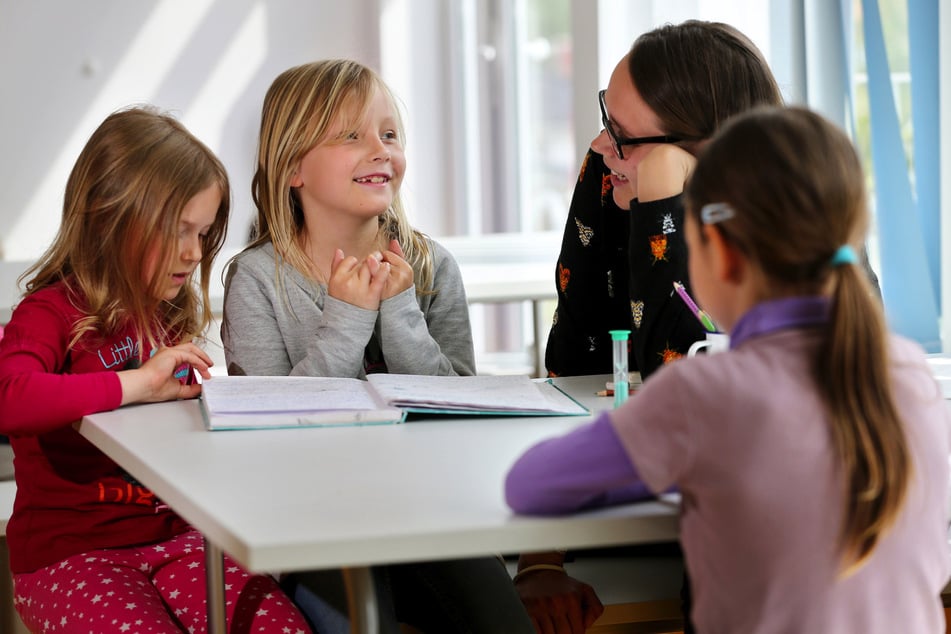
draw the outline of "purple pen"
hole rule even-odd
[[[690,310],[709,332],[717,332],[716,326],[706,313],[700,309],[688,294],[682,284],[677,281],[673,282],[674,289]]]

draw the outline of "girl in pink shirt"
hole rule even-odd
[[[16,500],[7,531],[17,611],[31,632],[206,632],[203,538],[132,476],[78,434],[73,425],[85,415],[129,404],[196,397],[201,387],[191,381],[192,368],[208,379],[211,358],[191,341],[209,326],[208,285],[212,261],[224,240],[231,196],[225,170],[213,153],[171,117],[144,107],[112,113],[95,131],[78,158],[67,183],[62,224],[53,245],[26,274],[26,294],[13,313],[0,346],[0,434],[9,435],[15,456]],[[309,632],[307,623],[270,577],[252,576],[230,562],[225,565],[229,621],[234,631]]]
[[[800,108],[767,108],[736,117],[719,132],[701,154],[685,192],[689,274],[698,303],[731,335],[730,351],[678,361],[658,370],[626,404],[567,435],[534,446],[514,464],[505,484],[508,503],[518,512],[552,514],[632,500],[676,485],[682,494],[681,540],[693,591],[692,620],[699,632],[791,632],[938,633],[946,630],[939,596],[951,571],[947,541],[951,415],[919,345],[887,332],[884,314],[857,259],[868,223],[863,171],[848,137],[820,116]]]

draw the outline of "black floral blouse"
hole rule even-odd
[[[705,338],[705,329],[673,291],[673,281],[682,282],[690,292],[686,269],[686,247],[682,228],[684,216],[682,196],[641,204],[633,200],[630,211],[621,209],[614,203],[609,171],[598,154],[589,151],[583,162],[572,200],[556,271],[558,301],[546,349],[546,367],[550,376],[611,373],[612,369],[612,342],[608,331],[615,329],[631,329],[629,366],[646,377],[663,364],[682,357],[692,342]]]

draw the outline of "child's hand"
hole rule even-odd
[[[345,256],[342,250],[337,248],[331,266],[331,275],[328,284],[328,294],[332,297],[367,310],[378,310],[384,286],[389,275],[391,265],[387,262],[382,262],[383,256],[378,252],[371,254],[362,262],[351,256]]]
[[[382,254],[383,261],[389,264],[391,268],[385,286],[383,290],[382,299],[387,299],[396,295],[404,291],[412,286],[414,282],[414,273],[412,267],[404,258],[404,254],[397,240],[394,239],[390,241],[389,250]]]
[[[198,384],[187,385],[173,375],[182,365],[188,365],[197,370],[204,379],[211,378],[208,369],[214,364],[206,352],[193,343],[186,343],[175,346],[161,349],[140,367],[136,369],[120,371],[118,375],[122,389],[122,405],[139,402],[155,402],[198,397],[202,387]]]
[[[683,192],[685,184],[696,164],[696,157],[682,148],[671,144],[659,144],[644,157],[637,166],[636,182],[638,200],[643,203],[671,197]]]

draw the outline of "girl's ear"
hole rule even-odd
[[[702,230],[710,248],[712,265],[716,278],[726,283],[736,284],[742,281],[745,275],[746,261],[742,253],[729,241],[725,239],[723,233],[714,225],[703,225]]]
[[[303,184],[303,180],[300,174],[300,169],[299,165],[294,168],[289,182],[289,186],[293,188],[301,187]]]

